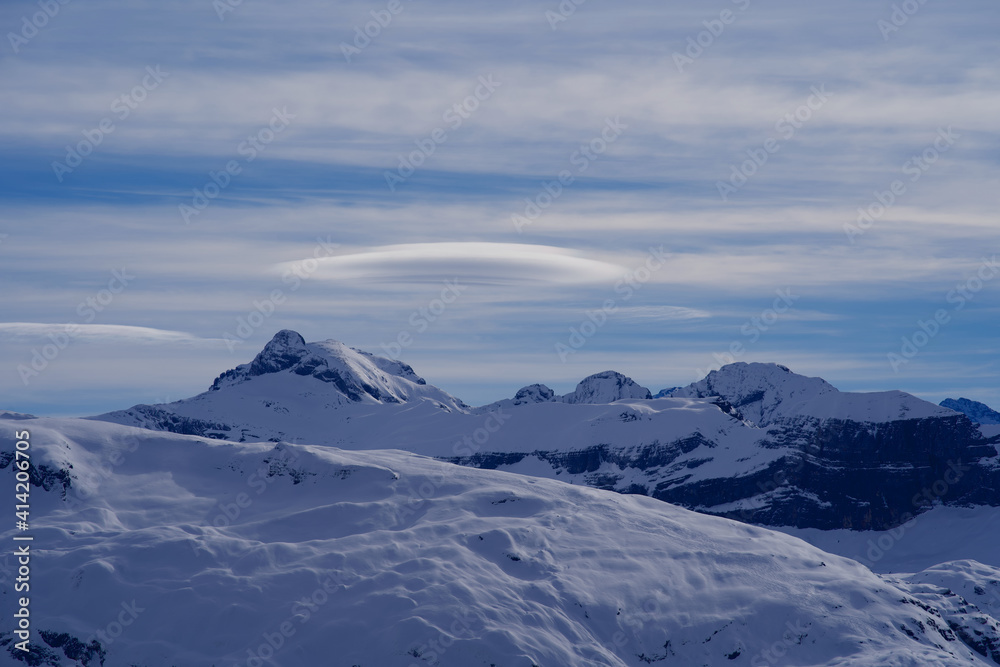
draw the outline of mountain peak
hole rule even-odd
[[[1000,424],[1000,413],[983,403],[965,398],[954,399],[948,398],[941,402],[940,406],[965,414],[971,420],[980,424]]]
[[[650,399],[652,395],[648,389],[639,385],[632,379],[618,372],[609,370],[586,377],[579,383],[574,391],[562,397],[563,402],[570,403],[581,403],[598,404],[608,403],[627,398]]]
[[[282,329],[275,334],[264,349],[293,348],[305,348],[306,342],[302,335],[295,331],[288,329]]]
[[[284,370],[293,366],[309,353],[304,338],[295,331],[285,329],[276,333],[249,365],[248,376],[257,376]]]
[[[523,387],[517,391],[513,400],[513,405],[518,405],[535,403],[548,402],[555,400],[555,395],[553,390],[544,384],[533,384]]]
[[[720,396],[752,422],[758,425],[766,425],[791,401],[798,402],[837,392],[836,388],[820,378],[811,378],[793,373],[788,367],[774,363],[736,362],[711,372],[702,380],[672,392],[672,397],[703,398],[713,396]]]
[[[834,419],[868,422],[948,416],[946,410],[901,391],[857,393],[841,392],[821,378],[799,375],[781,364],[736,362],[711,372],[703,379],[671,393],[673,397],[696,398],[721,397],[748,420],[758,426],[765,426],[778,421],[797,418]]]
[[[280,382],[282,393],[297,394],[301,389],[307,392],[324,391],[293,380],[296,376],[332,385],[333,393],[329,398],[336,403],[401,403],[417,397],[430,397],[446,404],[452,409],[463,409],[464,404],[443,392],[431,387],[406,364],[358,350],[332,339],[308,344],[299,333],[286,329],[277,332],[252,361],[225,372],[216,378],[209,391],[214,392],[253,381]]]

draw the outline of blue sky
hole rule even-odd
[[[0,77],[4,90],[0,169],[0,389],[4,408],[43,414],[85,414],[196,394],[226,369],[250,359],[279,328],[297,329],[309,340],[335,338],[360,349],[399,356],[426,379],[473,404],[489,403],[535,381],[566,392],[587,374],[615,368],[654,390],[688,383],[728,360],[778,362],[847,390],[902,389],[934,401],[961,395],[999,407],[997,317],[1000,310],[997,229],[1000,22],[993,2],[846,2],[828,5],[752,0],[699,3],[512,2],[494,3],[193,1],[115,3],[99,0],[47,5],[18,0],[0,5]]]

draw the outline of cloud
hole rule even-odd
[[[639,306],[622,308],[615,313],[615,317],[626,320],[684,320],[708,318],[712,316],[709,312],[703,310],[676,306]]]
[[[189,344],[217,344],[221,339],[202,338],[183,332],[136,326],[120,325],[57,323],[12,322],[0,324],[0,338],[11,340],[28,339],[43,339],[66,336],[71,339],[97,343],[172,344],[182,343]]]
[[[580,253],[568,249],[541,245],[481,242],[439,242],[383,246],[351,254],[278,264],[274,269],[283,273],[289,270],[319,279],[373,284],[422,283],[453,279],[469,284],[492,285],[511,285],[540,283],[554,285],[577,285],[613,281],[628,272],[622,266],[585,257]]]

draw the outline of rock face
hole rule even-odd
[[[534,384],[521,388],[515,395],[511,405],[520,405],[552,401],[555,400],[554,391],[545,385],[541,384]]]
[[[1000,412],[995,411],[985,404],[965,398],[953,399],[948,398],[940,403],[941,406],[966,415],[972,421],[980,424],[995,425],[1000,425]]]
[[[542,383],[522,387],[514,397],[474,409],[421,379],[408,365],[353,349],[333,340],[308,344],[297,332],[280,331],[252,361],[219,375],[208,392],[186,400],[159,406],[139,406],[95,418],[133,426],[232,441],[287,441],[333,446],[344,449],[399,448],[473,467],[516,471],[624,493],[646,495],[703,512],[763,525],[823,528],[881,529],[894,527],[938,503],[1000,505],[1000,436],[984,437],[982,428],[962,414],[900,392],[842,393],[821,378],[804,377],[779,364],[731,364],[690,385],[653,400],[649,391],[621,373],[607,371],[584,378],[573,392],[560,396]]]
[[[786,455],[767,466],[732,479],[710,479],[653,489],[652,496],[760,524],[824,528],[886,529],[895,526],[938,503],[1000,505],[996,464],[997,450],[968,419],[901,392],[841,393],[820,378],[806,378],[776,364],[732,364],[685,388],[673,392],[672,397],[719,397],[765,434],[758,446],[785,449]]]

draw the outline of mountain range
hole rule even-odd
[[[901,391],[843,393],[822,379],[802,376],[779,364],[737,363],[727,365],[691,385],[653,394],[622,374],[609,370],[583,379],[572,392],[560,396],[543,384],[525,385],[513,398],[474,408],[428,383],[405,364],[356,350],[335,341],[306,343],[299,333],[281,330],[252,361],[220,375],[204,394],[162,405],[140,405],[94,418],[119,424],[234,441],[284,441],[335,446],[344,449],[400,449],[468,466],[525,473],[619,492],[646,495],[696,510],[762,525],[821,528],[889,529],[936,505],[1000,505],[1000,432],[950,407],[937,406]]]

